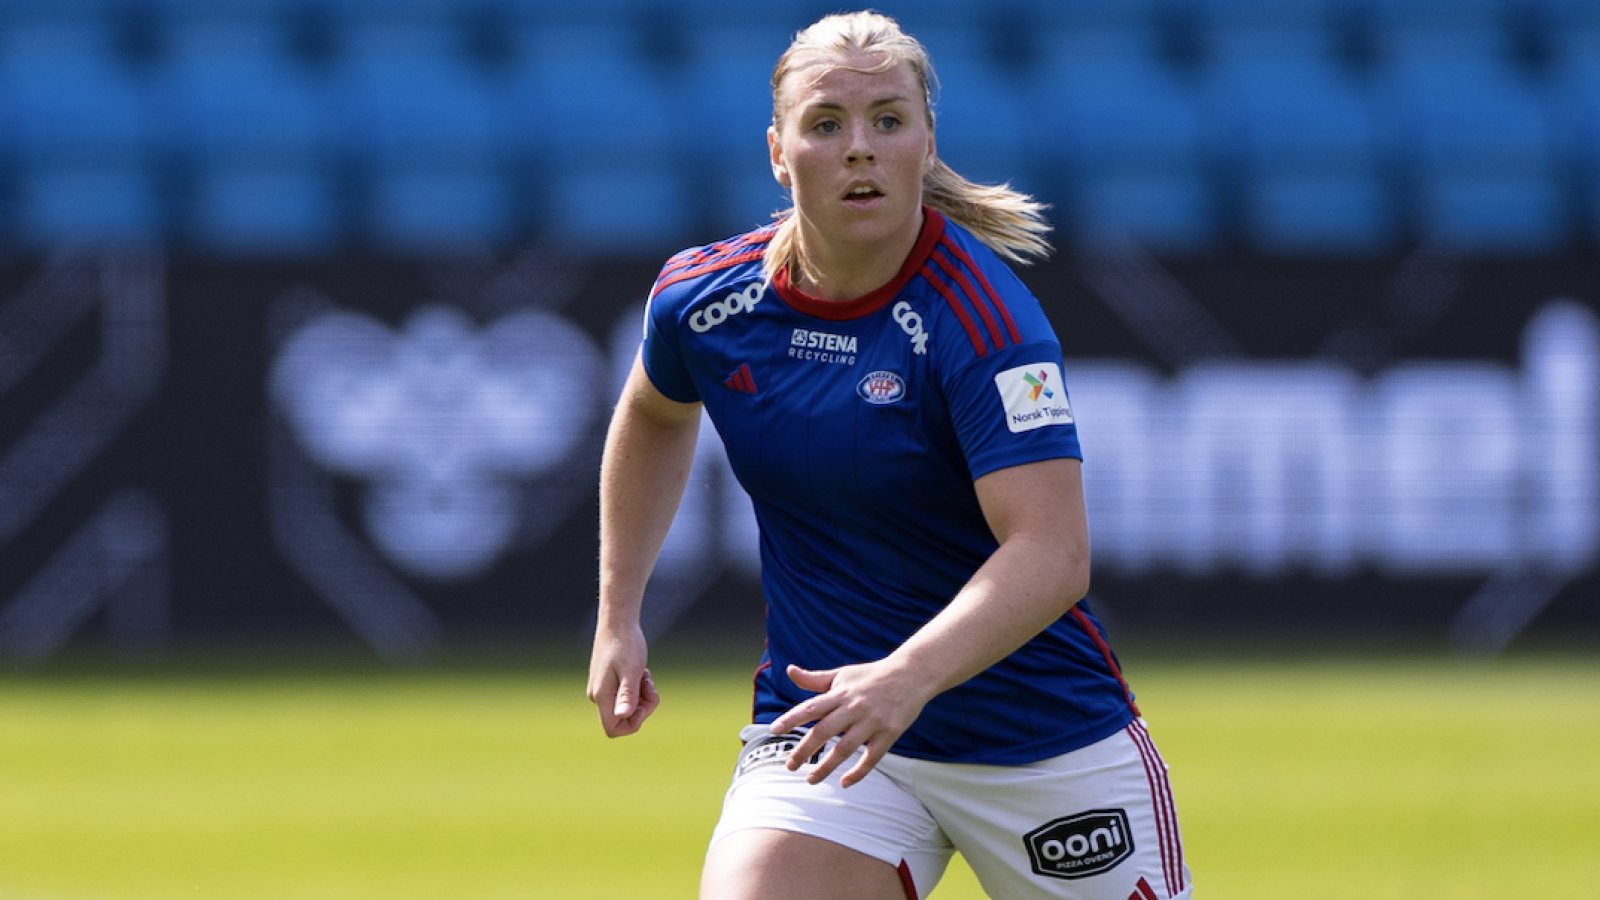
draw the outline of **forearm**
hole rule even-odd
[[[698,408],[676,410],[674,419],[653,415],[643,402],[630,399],[626,392],[608,431],[600,472],[599,624],[601,628],[630,627],[638,623],[644,589],[674,517],[692,466],[699,425]]]
[[[1089,571],[1087,548],[1074,550],[1045,535],[1017,534],[1005,541],[944,609],[888,657],[892,664],[905,668],[924,689],[929,698],[962,683],[1009,655],[1066,613],[1088,591]]]

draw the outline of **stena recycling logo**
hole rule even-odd
[[[710,303],[691,314],[688,320],[691,329],[697,333],[705,333],[727,321],[734,316],[754,310],[763,298],[766,291],[766,282],[758,281],[750,284],[741,291],[731,292],[721,300]]]
[[[1133,853],[1134,847],[1126,811],[1120,809],[1102,809],[1054,820],[1027,834],[1024,839],[1034,873],[1038,875],[1072,880],[1100,874],[1116,867]]]

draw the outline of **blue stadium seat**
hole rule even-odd
[[[759,7],[760,15],[752,15],[753,8],[747,0],[673,0],[671,7],[676,15],[681,15],[691,30],[703,28],[752,27],[768,37],[776,37],[780,43],[779,52],[787,46],[794,33],[826,14],[848,8],[825,0],[766,0]],[[900,19],[908,29],[917,9],[891,8],[887,6],[871,6]]]
[[[935,98],[937,152],[951,167],[969,179],[983,183],[1022,182],[1030,178],[1028,154],[1033,137],[1023,103],[1026,83],[1012,77],[992,60],[979,42],[980,36],[969,30],[931,29],[922,37],[933,59],[939,82]]]
[[[1028,109],[1038,110],[1035,135],[1051,153],[1051,165],[1065,176],[1065,184],[1051,190],[1067,204],[1066,214],[1057,220],[1080,236],[1093,237],[1102,233],[1139,241],[1154,249],[1187,252],[1211,246],[1217,238],[1216,196],[1195,93],[1186,82],[1148,55],[1128,52],[1119,42],[1104,44],[1099,37],[1079,41],[1072,35],[1053,36],[1048,52],[1034,78]]]
[[[1569,171],[1577,218],[1593,243],[1600,246],[1600,27],[1592,31],[1570,32],[1560,46],[1561,54],[1553,65],[1551,95],[1556,105],[1562,153]]]
[[[669,73],[657,68],[643,56],[635,35],[626,29],[603,26],[582,26],[567,28],[529,28],[517,35],[518,57],[509,72],[500,115],[509,129],[509,137],[523,152],[544,153],[558,163],[571,158],[610,153],[673,152],[677,139],[693,140],[694,117],[674,106]]]
[[[1495,55],[1443,52],[1396,59],[1382,74],[1382,94],[1387,100],[1388,129],[1403,153],[1404,174],[1420,239],[1432,245],[1467,252],[1529,253],[1556,249],[1569,238],[1558,138],[1550,118],[1549,99]]]
[[[652,12],[671,8],[671,4],[661,0],[588,0],[584,2],[543,2],[539,0],[488,0],[498,5],[522,28],[612,27],[624,29],[632,26],[635,19]]]
[[[692,127],[697,148],[683,156],[683,166],[700,206],[698,217],[713,234],[731,234],[767,222],[771,213],[788,205],[782,190],[771,174],[765,135],[772,111],[770,76],[774,64],[787,45],[789,37],[776,29],[735,24],[704,25],[689,32],[688,54],[683,66],[671,82],[676,108],[695,111]]]
[[[311,256],[339,251],[346,237],[340,203],[328,172],[307,160],[220,159],[196,166],[192,175],[191,198],[185,218],[186,242],[206,252],[226,257],[277,258]]]
[[[17,198],[15,227],[20,241],[29,246],[48,246],[64,242],[123,243],[161,240],[168,225],[167,198],[157,181],[153,120],[149,87],[121,63],[104,30],[78,21],[12,22],[0,36],[0,93],[9,97]]]
[[[294,58],[286,43],[286,33],[269,20],[202,16],[173,23],[168,35],[169,50],[160,76],[164,97],[164,128],[176,156],[185,162],[189,178],[180,220],[185,241],[203,249],[227,255],[298,256],[336,247],[343,233],[332,178],[336,141],[329,85]]]
[[[150,100],[146,85],[121,64],[103,31],[59,23],[10,27],[0,37],[0,83],[11,97],[18,128],[15,138],[19,154],[29,158],[143,160],[150,148]]]
[[[1054,32],[1069,32],[1080,35],[1107,32],[1137,32],[1155,29],[1166,7],[1164,0],[1075,0],[1071,2],[1052,2],[1046,1],[1028,4],[1028,15],[1036,19],[1043,29]]]
[[[1189,0],[1201,42],[1208,57],[1223,58],[1242,52],[1302,53],[1315,56],[1331,56],[1338,52],[1340,40],[1354,0]]]
[[[1543,8],[1558,34],[1569,33],[1576,31],[1591,32],[1600,31],[1600,4],[1590,0],[1521,0],[1523,2]]]
[[[205,159],[221,157],[277,160],[322,157],[331,150],[333,141],[332,98],[325,81],[297,62],[284,44],[282,32],[263,22],[177,22],[169,33],[169,51],[160,78],[166,100],[166,128],[192,155]]]
[[[362,229],[372,243],[382,249],[407,252],[429,252],[494,246],[507,240],[516,222],[506,184],[495,170],[474,166],[402,165],[386,165],[376,170],[371,178]]]
[[[498,142],[495,91],[499,85],[477,70],[450,40],[449,33],[431,25],[411,24],[352,27],[345,32],[344,50],[332,76],[342,106],[339,114],[350,150],[359,157],[370,158],[381,164],[395,160],[438,159],[456,163],[492,163]]]
[[[540,198],[537,216],[550,238],[579,247],[627,249],[644,242],[657,252],[689,233],[702,207],[700,193],[687,190],[697,170],[685,162],[701,155],[701,124],[719,114],[715,109],[683,106],[670,72],[657,67],[644,55],[636,33],[626,29],[594,25],[566,27],[524,27],[515,37],[518,49],[500,100],[499,119],[504,125],[502,150],[519,174],[532,174],[529,195]]]
[[[632,163],[620,160],[598,160],[566,166],[548,185],[545,235],[554,242],[572,249],[657,258],[691,244],[705,243],[720,235],[697,234],[685,211],[694,208],[688,188],[674,167],[643,157]]]
[[[11,25],[29,27],[40,24],[58,24],[82,27],[94,27],[102,23],[114,7],[114,0],[7,0],[0,4],[0,29]]]
[[[315,10],[319,4],[330,4],[337,0],[222,0],[98,0],[127,9],[146,9],[167,30],[199,25],[226,24],[267,26],[276,25],[296,12]],[[97,2],[97,0],[76,0],[74,2]]]
[[[20,168],[17,231],[22,245],[37,250],[61,246],[92,245],[146,245],[164,240],[169,219],[164,198],[149,167],[131,160],[103,160],[79,163],[34,161]]]
[[[514,223],[504,188],[501,131],[495,94],[501,85],[471,63],[454,42],[451,30],[419,22],[353,24],[344,30],[343,49],[332,75],[339,99],[345,155],[365,178],[364,207],[356,216],[364,234],[381,247],[411,251],[453,245],[476,245],[502,240]]]
[[[1216,60],[1207,77],[1216,146],[1234,174],[1235,206],[1238,224],[1247,243],[1266,252],[1313,253],[1373,253],[1391,248],[1398,235],[1398,224],[1386,177],[1387,151],[1381,140],[1373,104],[1360,82],[1329,60],[1280,48],[1275,52],[1237,54]]]
[[[1508,0],[1370,0],[1371,28],[1381,56],[1393,58],[1444,51],[1510,57],[1512,44],[1510,26],[1512,19]]]

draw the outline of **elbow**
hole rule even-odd
[[[1086,597],[1091,587],[1091,556],[1087,540],[1071,541],[1070,549],[1063,554],[1064,571],[1063,575],[1064,587],[1063,593],[1067,599],[1069,607]]]
[[[1066,609],[1070,609],[1074,605],[1087,596],[1091,581],[1089,567],[1086,560],[1082,565],[1073,565],[1064,579],[1064,587],[1062,594],[1066,601]]]

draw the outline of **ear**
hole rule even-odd
[[[767,139],[771,169],[775,180],[786,189],[792,188],[792,181],[783,154],[776,126],[770,126],[767,130]]]
[[[934,136],[930,133],[928,140],[927,152],[923,166],[923,175],[926,176],[932,172],[937,161],[936,144]]]

